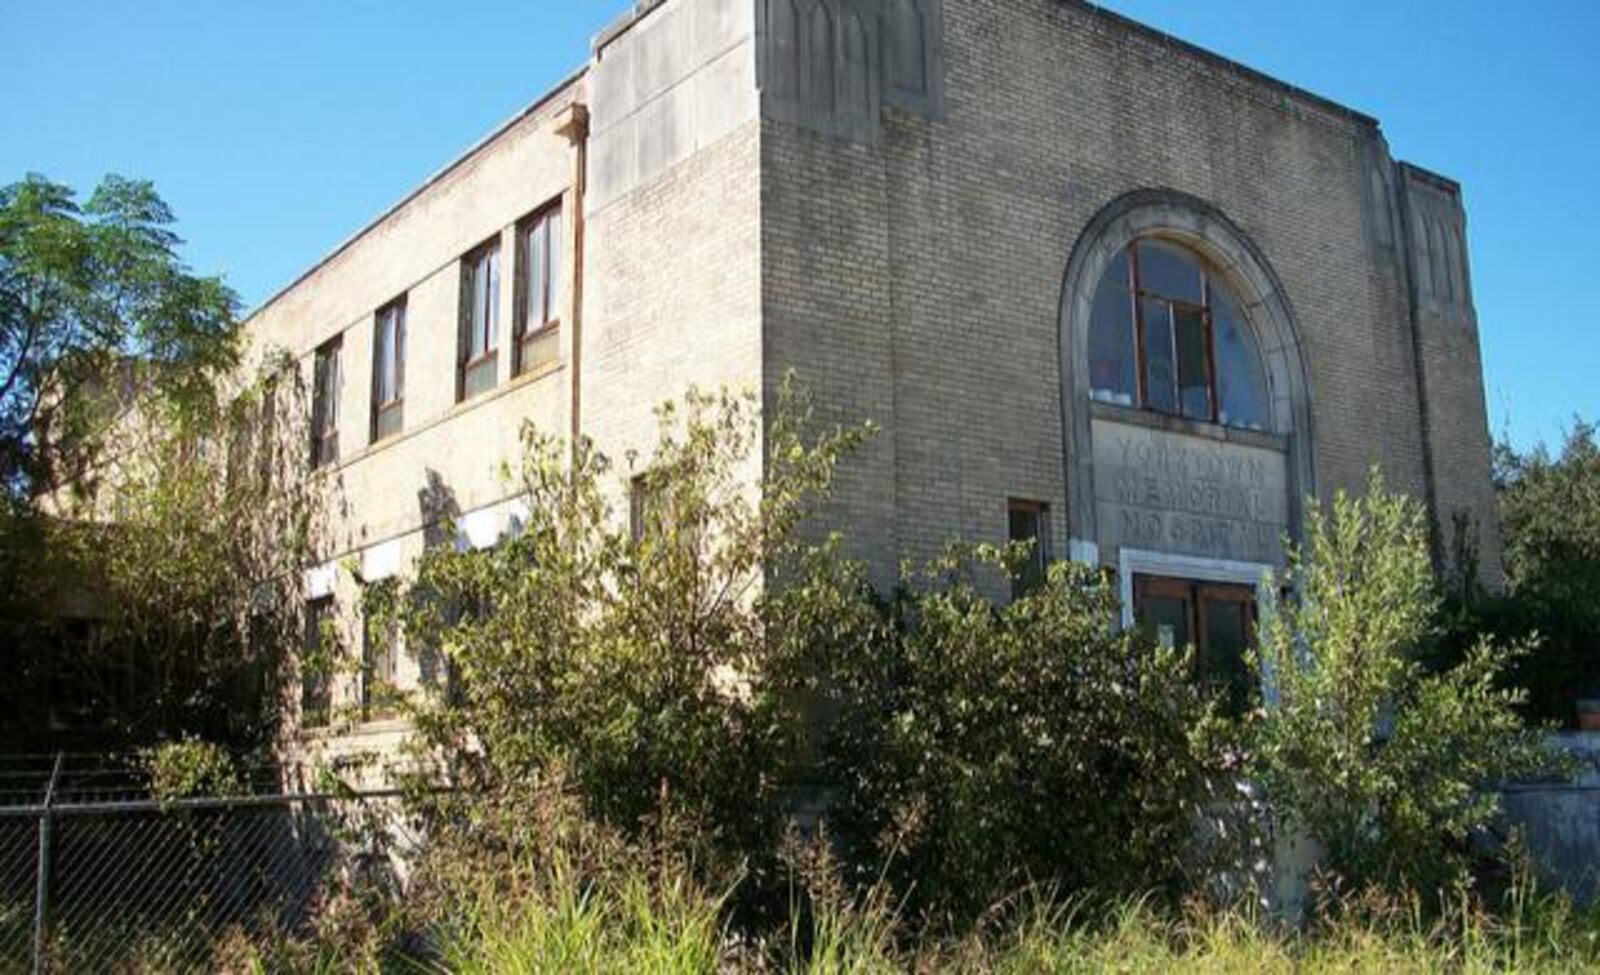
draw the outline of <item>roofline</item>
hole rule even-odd
[[[396,202],[385,209],[249,312],[240,324],[246,324],[350,248],[392,216],[464,164],[516,125],[536,113],[573,86],[586,75],[589,66],[585,64],[562,80],[428,177]]]
[[[1109,9],[1092,0],[1056,0],[1061,4],[1073,7],[1085,13],[1102,18],[1118,26],[1221,67],[1253,82],[1262,83],[1283,93],[1312,104],[1375,130],[1381,127],[1379,121],[1374,117],[1326,97],[1299,87],[1262,71]]]
[[[1403,172],[1409,177],[1413,177],[1442,191],[1448,195],[1457,196],[1461,195],[1461,187],[1458,181],[1450,177],[1416,164],[1401,160],[1398,164]]]
[[[636,0],[633,7],[617,17],[597,33],[592,42],[592,52],[597,55],[614,40],[632,28],[636,23],[645,18],[666,0]]]

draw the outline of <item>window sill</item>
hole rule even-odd
[[[1209,423],[1138,408],[1094,400],[1089,400],[1090,416],[1095,419],[1111,421],[1190,436],[1269,449],[1282,453],[1288,452],[1289,441],[1286,435]]]
[[[399,431],[371,444],[342,460],[319,467],[313,473],[335,470],[341,471],[447,422],[563,370],[566,363],[557,360],[484,391],[468,399],[455,403],[444,412],[415,427]]]

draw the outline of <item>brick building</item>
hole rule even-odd
[[[445,497],[466,544],[491,544],[516,516],[494,469],[515,453],[520,421],[589,436],[614,458],[653,442],[652,406],[692,385],[756,388],[770,406],[783,373],[793,368],[831,421],[875,420],[883,430],[847,467],[826,516],[887,585],[899,559],[931,556],[946,541],[1036,537],[1050,555],[1095,561],[1118,570],[1129,615],[1225,659],[1244,638],[1264,571],[1282,563],[1281,534],[1298,531],[1300,499],[1363,486],[1369,465],[1424,501],[1441,526],[1463,513],[1478,522],[1484,573],[1497,575],[1484,398],[1459,186],[1392,157],[1376,120],[1077,0],[663,0],[642,4],[596,39],[589,63],[276,295],[247,324],[255,350],[288,349],[316,388],[314,461],[337,476],[343,497],[324,565],[307,571],[307,599],[355,628],[353,583],[332,567],[354,559],[367,580],[406,571]],[[415,680],[415,664],[399,660],[396,679]]]

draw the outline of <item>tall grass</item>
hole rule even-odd
[[[962,939],[921,938],[883,895],[797,897],[782,937],[740,940],[723,923],[726,896],[711,896],[686,879],[632,872],[606,883],[585,882],[563,869],[552,873],[537,895],[498,902],[472,901],[446,940],[440,968],[464,972],[787,972],[828,975],[939,971],[1011,973],[1164,973],[1172,971],[1322,973],[1545,972],[1600,971],[1600,912],[1579,912],[1559,898],[1528,898],[1498,919],[1471,908],[1433,923],[1405,910],[1346,912],[1340,919],[1295,932],[1247,910],[1170,914],[1138,900],[1092,915],[1036,893],[1026,896]]]
[[[558,853],[525,878],[519,889],[511,890],[494,877],[467,893],[454,916],[443,918],[437,964],[440,970],[465,973],[606,973],[626,971],[666,973],[715,972],[721,967],[733,943],[724,923],[725,897],[712,895],[676,869],[654,874],[641,868],[598,877],[584,875],[567,856]]]

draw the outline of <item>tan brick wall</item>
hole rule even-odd
[[[886,107],[881,145],[856,145],[785,122],[765,122],[762,151],[764,329],[768,383],[794,366],[839,419],[875,418],[886,429],[842,487],[836,510],[874,556],[880,580],[890,575],[895,557],[926,557],[951,537],[997,541],[1006,535],[1006,497],[1032,497],[1051,504],[1055,551],[1065,552],[1068,531],[1058,341],[1064,268],[1080,233],[1095,213],[1124,193],[1143,188],[1173,189],[1206,200],[1239,226],[1276,272],[1295,317],[1307,369],[1317,490],[1362,487],[1369,465],[1380,465],[1392,485],[1424,497],[1426,489],[1414,350],[1402,266],[1379,221],[1391,220],[1392,197],[1373,200],[1371,166],[1390,163],[1375,123],[1073,3],[1050,0],[945,0],[943,112],[932,120]],[[1481,372],[1459,350],[1448,371],[1458,389],[1436,407],[1466,428],[1482,427]],[[1469,430],[1439,433],[1475,458],[1485,450]]]
[[[468,511],[500,501],[508,493],[497,472],[501,462],[515,458],[520,424],[526,418],[559,433],[566,431],[566,378],[563,367],[537,378],[511,378],[515,225],[524,215],[570,191],[574,149],[555,129],[554,117],[578,93],[575,85],[518,119],[362,233],[251,316],[246,328],[251,366],[270,350],[284,350],[296,359],[309,385],[314,349],[335,335],[342,335],[338,463],[313,475],[328,487],[331,524],[322,556],[337,559],[373,543],[420,531],[426,519],[418,494],[429,489],[450,494],[459,510]],[[456,395],[460,257],[489,238],[500,241],[499,376],[495,389],[458,404]],[[407,300],[403,433],[377,444],[370,444],[373,327],[376,310],[403,293]],[[563,265],[569,276],[574,265],[570,251]]]
[[[628,450],[646,454],[656,439],[655,408],[665,400],[680,398],[691,385],[710,392],[722,387],[760,392],[760,328],[758,166],[759,129],[753,120],[589,215],[587,234],[588,253],[583,366],[583,430],[622,468]]]
[[[1084,516],[1070,507],[1065,445],[1088,404],[1064,397],[1060,353],[1064,277],[1079,237],[1108,203],[1138,189],[1191,195],[1225,216],[1270,267],[1291,311],[1304,364],[1310,420],[1290,438],[1309,439],[1317,492],[1363,486],[1368,465],[1379,464],[1393,485],[1426,497],[1428,443],[1441,510],[1466,507],[1488,522],[1487,444],[1474,324],[1461,317],[1412,325],[1406,236],[1392,160],[1375,122],[1070,0],[943,0],[941,44],[928,55],[939,76],[922,96],[877,99],[872,57],[845,65],[865,101],[818,109],[814,74],[797,90],[757,97],[769,0],[667,0],[602,37],[586,75],[507,127],[270,303],[249,323],[256,347],[284,346],[309,370],[312,349],[345,331],[341,464],[325,477],[338,518],[328,558],[396,544],[407,562],[422,548],[423,492],[444,485],[461,511],[493,507],[507,496],[494,468],[513,457],[522,420],[567,431],[572,380],[581,385],[581,430],[623,466],[613,484],[621,512],[629,451],[647,451],[655,439],[654,407],[693,386],[759,390],[769,408],[789,368],[813,391],[824,423],[876,420],[884,429],[846,468],[821,524],[842,529],[884,587],[893,582],[897,560],[928,558],[950,539],[1003,540],[1009,497],[1048,502],[1052,551],[1064,555]],[[585,233],[582,352],[575,370],[567,333],[558,371],[513,385],[506,354],[495,393],[454,404],[457,259],[494,233],[502,236],[502,336],[510,336],[514,221],[572,187],[573,147],[551,124],[558,112],[587,91],[595,95]],[[401,291],[410,293],[405,437],[366,450],[372,312]],[[1432,391],[1425,441],[1418,373]],[[855,16],[842,37],[886,28]]]

